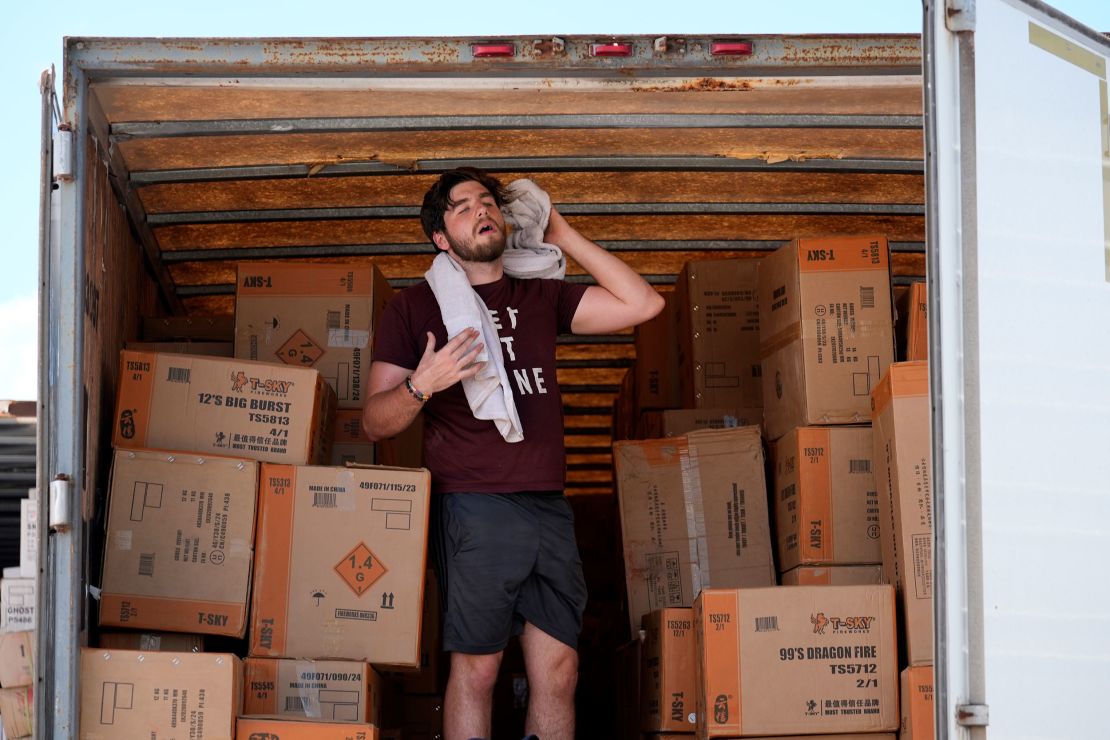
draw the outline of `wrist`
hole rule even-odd
[[[409,395],[411,396],[422,404],[426,403],[432,396],[432,392],[421,388],[414,381],[412,375],[405,377],[404,386]]]
[[[560,242],[563,241],[566,231],[570,226],[562,215],[552,208],[549,217],[548,223],[544,233],[544,241],[561,246]]]

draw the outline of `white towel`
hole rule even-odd
[[[463,269],[445,252],[439,252],[425,276],[438,302],[449,339],[468,328],[475,328],[479,333],[484,346],[475,361],[486,363],[475,376],[462,381],[464,391],[475,418],[493,421],[502,437],[509,443],[523,441],[523,429],[515,404],[510,384],[502,361],[499,335],[486,306],[471,285]]]
[[[533,278],[546,278],[561,279],[565,276],[566,264],[562,251],[558,246],[542,241],[550,217],[551,205],[550,196],[532,181],[526,178],[515,180],[507,186],[510,196],[509,201],[501,210],[506,222],[515,228],[508,236],[503,261],[505,272],[511,276],[524,279]]]

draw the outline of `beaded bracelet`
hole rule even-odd
[[[409,393],[416,399],[422,403],[426,403],[432,396],[432,393],[423,393],[417,389],[412,382],[412,377],[408,376],[405,380],[405,386]]]

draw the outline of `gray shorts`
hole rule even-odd
[[[522,633],[526,621],[572,648],[576,648],[587,596],[574,530],[573,514],[563,492],[525,492],[508,494],[457,493],[433,495],[432,527],[433,557],[442,592],[444,608],[444,650],[469,654],[490,654],[503,650],[511,637]]]

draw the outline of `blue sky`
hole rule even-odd
[[[0,342],[7,358],[0,366],[0,398],[35,398],[35,324],[31,319],[37,308],[39,163],[39,76],[51,63],[60,70],[64,36],[462,36],[608,34],[906,33],[920,31],[921,3],[915,0],[684,0],[632,2],[628,0],[560,0],[544,3],[376,0],[356,2],[271,0],[258,2],[196,0],[155,4],[148,11],[139,4],[79,2],[68,0],[41,5],[18,1],[7,8],[0,36],[0,97],[7,112],[0,120],[0,133],[5,144],[4,175],[0,180],[0,219],[8,236],[2,249],[4,272],[0,285]],[[1098,30],[1110,31],[1110,0],[1048,0],[1051,4]]]

